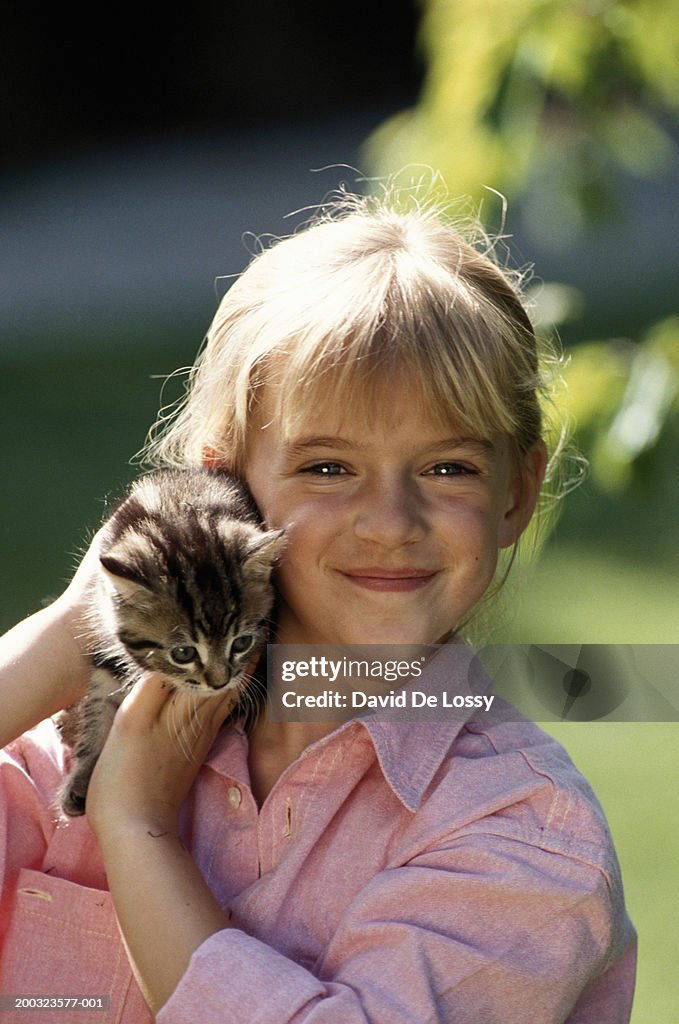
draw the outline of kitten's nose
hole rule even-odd
[[[228,681],[225,673],[216,673],[212,671],[204,670],[203,679],[204,684],[212,689],[217,690],[223,688]]]

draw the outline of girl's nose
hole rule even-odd
[[[354,520],[354,530],[357,538],[390,548],[396,548],[421,540],[427,532],[426,520],[421,499],[416,487],[408,481],[391,481],[374,484],[363,494]]]

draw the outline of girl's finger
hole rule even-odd
[[[151,723],[159,717],[163,708],[171,698],[174,691],[165,678],[155,673],[146,673],[135,685],[122,702],[117,714],[121,720],[132,720],[138,723],[145,722]]]
[[[195,720],[203,721],[219,728],[233,709],[247,685],[259,661],[259,654],[249,662],[244,672],[243,677],[237,688],[218,691],[213,694],[194,694],[189,691],[181,690],[175,691],[170,702],[174,707],[185,706],[187,714]]]
[[[145,673],[122,702],[118,712],[121,722],[134,723],[138,728],[150,727],[165,714],[172,716],[174,728],[184,718],[190,723],[208,728],[219,728],[237,702],[245,683],[236,689],[220,691],[213,694],[202,694],[174,687],[163,676],[156,673]],[[254,670],[258,659],[253,659],[246,670],[249,677]]]
[[[213,729],[219,729],[238,700],[239,690],[227,690],[213,694],[194,694],[184,691],[175,691],[168,701],[168,714],[172,714],[174,724],[183,719],[202,728]]]

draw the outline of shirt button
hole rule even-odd
[[[240,806],[242,798],[240,790],[237,786],[233,786],[229,788],[227,796],[229,805],[234,808],[238,808]]]

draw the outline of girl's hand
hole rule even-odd
[[[0,638],[0,748],[42,720],[79,700],[86,691],[92,668],[87,651],[87,609],[90,593],[99,569],[100,532],[95,536],[70,585],[53,603],[25,619]]]
[[[103,847],[107,838],[119,836],[130,827],[142,827],[155,834],[176,833],[180,809],[221,726],[236,702],[238,695],[236,691],[206,696],[200,696],[172,689],[162,677],[149,673],[134,688],[118,709],[109,735],[90,782],[86,808],[89,822]]]
[[[102,541],[105,530],[105,525],[95,533],[70,582],[64,591],[54,600],[53,607],[58,610],[64,622],[69,626],[72,636],[83,647],[83,653],[87,654],[85,640],[89,605],[98,574],[102,571],[99,559]]]

